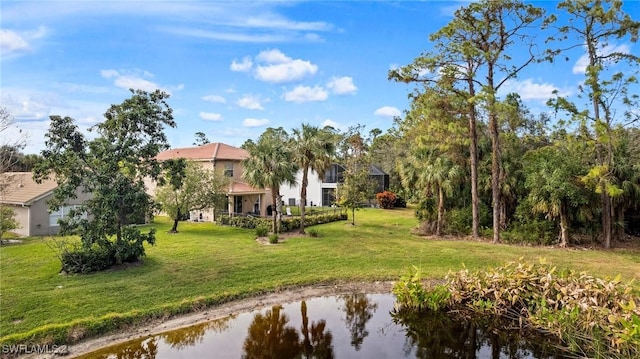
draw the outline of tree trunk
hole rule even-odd
[[[277,234],[278,232],[277,217],[278,212],[277,207],[278,209],[277,202],[277,195],[279,191],[279,189],[277,190],[276,188],[272,188],[272,205],[273,229],[272,227],[273,233]]]
[[[602,186],[601,203],[602,201],[602,216],[603,238],[603,244],[605,249],[611,249],[612,227],[611,204],[611,197],[606,193],[606,189],[604,183]]]
[[[303,169],[303,173],[301,189],[301,206],[300,211],[301,217],[299,234],[305,234],[305,219],[307,191],[308,181],[308,167],[306,164]]]
[[[477,138],[476,119],[475,104],[469,101],[469,138],[471,177],[472,225],[472,238],[480,238],[479,223],[479,214],[478,205],[479,201],[478,190],[478,161],[477,148],[478,150]],[[470,99],[475,96],[475,90],[472,77],[469,77],[468,82]]]
[[[352,208],[352,226],[355,226],[355,208],[356,207]]]
[[[493,219],[493,243],[500,243],[500,216],[501,212],[500,208],[501,203],[500,198],[501,192],[500,177],[501,159],[498,122],[495,105],[495,93],[491,93],[488,98],[489,124],[489,129],[492,146],[492,179],[491,183],[492,191]],[[493,65],[489,62],[488,69],[487,80],[488,84],[487,86],[491,91],[495,91],[494,80]]]
[[[614,208],[614,213],[616,213],[614,221],[615,224],[614,229],[614,239],[618,241],[624,240],[625,230],[625,213],[624,206],[620,205]]]
[[[439,186],[438,191],[438,211],[437,215],[436,232],[436,236],[440,236],[442,227],[444,208],[444,194],[443,190],[441,186]]]
[[[568,218],[567,211],[564,204],[561,205],[560,216],[560,236],[561,240],[559,245],[563,248],[567,247],[570,240],[569,231]]]
[[[180,208],[179,210],[178,208],[176,216],[174,219],[173,225],[171,229],[170,228],[169,233],[178,233],[177,229],[179,220],[181,216]]]
[[[500,243],[500,226],[501,222],[500,220],[501,208],[500,193],[501,195],[500,186],[500,160],[499,137],[497,119],[495,114],[490,114],[490,132],[492,144],[492,179],[491,183],[492,191],[493,219],[493,243]]]

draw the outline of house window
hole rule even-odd
[[[233,163],[225,163],[225,166],[224,175],[228,177],[233,177],[234,172],[233,167]]]
[[[322,206],[330,206],[334,204],[335,202],[335,189],[333,188],[323,188],[322,191]]]
[[[294,198],[289,198],[288,201],[288,205],[291,206],[295,206],[296,204],[296,199]]]
[[[54,212],[50,212],[49,217],[49,227],[59,226],[59,220],[69,217],[71,209],[75,209],[76,210],[82,207],[79,205],[72,205],[68,206],[62,206],[59,210]],[[86,219],[87,217],[86,212],[83,212],[80,218]]]

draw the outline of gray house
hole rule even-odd
[[[16,220],[19,224],[21,228],[14,230],[15,233],[24,236],[35,236],[55,234],[59,231],[59,227],[58,220],[68,216],[70,209],[81,205],[88,195],[80,192],[77,199],[70,199],[67,205],[55,212],[50,212],[48,206],[47,202],[52,196],[53,192],[57,186],[55,180],[47,180],[40,184],[37,183],[33,180],[31,172],[7,172],[0,175],[0,183],[7,184],[6,188],[0,191],[0,206],[7,206],[13,209],[16,214]]]

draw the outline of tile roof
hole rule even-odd
[[[0,195],[0,202],[3,203],[25,205],[31,205],[32,202],[53,191],[57,186],[56,180],[46,180],[39,184],[34,181],[32,177],[32,172],[8,172],[0,174],[0,183],[7,183],[8,187]]]
[[[230,195],[235,194],[251,194],[266,193],[265,189],[261,189],[255,188],[248,184],[240,181],[235,180],[231,182],[231,183],[228,190]]]
[[[222,143],[211,143],[195,147],[179,148],[169,150],[159,153],[156,158],[159,160],[163,160],[179,158],[183,158],[191,160],[242,160],[248,157],[248,153],[246,150]]]

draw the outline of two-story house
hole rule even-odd
[[[184,158],[189,161],[199,163],[203,168],[219,172],[230,178],[230,184],[227,192],[228,198],[228,213],[233,214],[240,214],[267,215],[267,209],[271,204],[271,193],[270,189],[255,188],[251,186],[242,179],[243,169],[242,160],[250,156],[246,150],[222,143],[209,143],[202,146],[171,149],[158,154],[157,159],[161,161],[171,159]],[[195,212],[191,214],[191,218],[204,221],[214,221],[213,209]],[[155,192],[155,188],[148,185],[150,192]]]
[[[316,172],[310,170],[308,175],[307,198],[307,206],[330,206],[334,204],[336,199],[335,194],[338,184],[344,182],[344,167],[338,164],[332,164],[330,168],[326,170],[324,178],[320,178]],[[300,206],[300,194],[302,179],[302,171],[299,171],[296,176],[296,185],[292,186],[282,186],[280,190],[285,205],[294,206]],[[376,166],[370,165],[369,177],[377,182],[375,193],[382,192],[389,189],[389,175]]]

